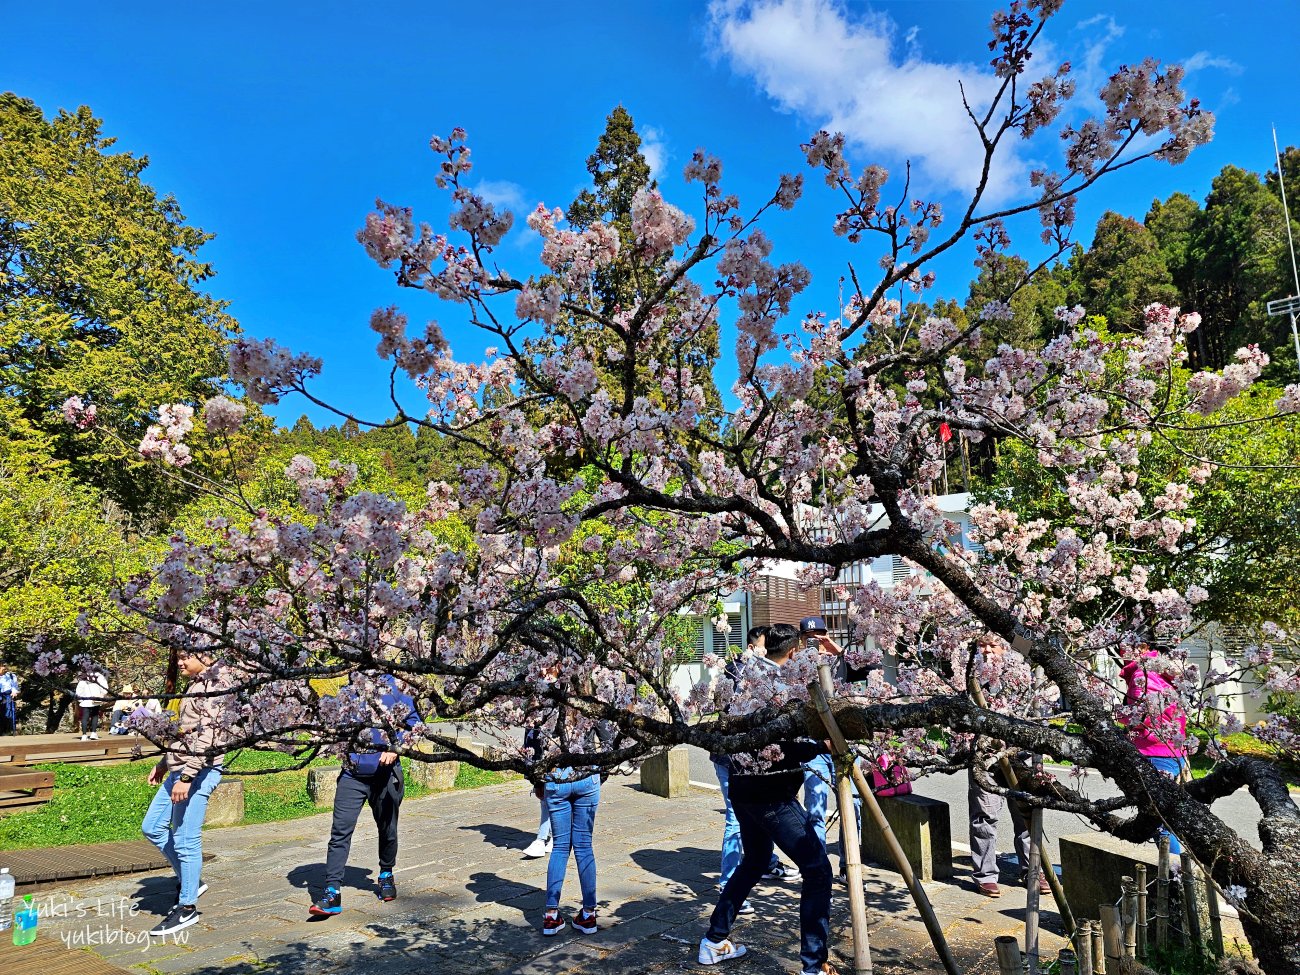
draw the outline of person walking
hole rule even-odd
[[[972,769],[968,773],[968,799],[969,833],[974,880],[977,892],[987,897],[996,898],[1001,896],[996,848],[998,824],[1005,802],[1003,796],[983,789],[977,782]],[[1019,803],[1013,801],[1009,803],[1015,835],[1015,845],[1020,883],[1027,882],[1030,859],[1030,836],[1028,823]],[[1039,893],[1046,894],[1051,890],[1044,873],[1040,870],[1038,876]],[[991,775],[999,786],[1008,787],[1001,769],[995,767]],[[1030,768],[1024,768],[1024,774],[1029,774]]]
[[[805,807],[822,842],[826,846],[828,812],[836,774],[834,763],[829,753],[815,757],[804,765],[803,798]],[[799,632],[804,652],[820,652],[836,658],[843,665],[843,650],[829,634],[824,619],[819,616],[808,616],[800,620]],[[855,814],[861,836],[861,799],[858,795],[856,784],[852,784]],[[845,875],[842,850],[839,874],[842,880]]]
[[[535,838],[523,851],[523,856],[528,859],[537,859],[548,855],[552,852],[553,842],[552,828],[549,808],[544,796],[537,796],[540,812],[538,829]],[[524,733],[523,745],[526,752],[535,763],[544,751],[540,730],[540,725],[544,718],[539,718],[530,721]]]
[[[1121,669],[1121,676],[1125,682],[1124,712],[1120,716],[1120,723],[1126,725],[1130,739],[1137,749],[1153,766],[1166,775],[1177,780],[1190,777],[1186,746],[1187,716],[1175,688],[1168,678],[1174,675],[1170,662],[1161,657],[1156,650],[1144,644],[1139,647],[1136,656]],[[1182,851],[1179,839],[1161,826],[1156,836],[1169,836],[1171,856],[1178,857]]]
[[[308,909],[313,916],[332,916],[341,913],[341,888],[355,828],[362,808],[369,805],[377,827],[379,872],[377,878],[379,898],[386,903],[397,898],[394,872],[398,850],[398,819],[404,792],[404,770],[398,753],[390,750],[391,740],[387,730],[373,728],[369,730],[370,749],[349,753],[337,779],[331,831],[327,850],[324,891]],[[378,706],[392,717],[383,722],[390,726],[401,724],[405,728],[395,736],[399,744],[410,731],[422,723],[414,700],[400,689],[391,674],[378,679],[383,686]]]
[[[796,798],[804,778],[801,763],[829,750],[825,743],[804,739],[777,742],[782,758],[766,767],[757,767],[755,755],[738,760],[730,778],[731,801],[740,826],[743,855],[740,863],[722,892],[698,951],[698,963],[712,965],[742,957],[748,950],[730,939],[730,932],[740,908],[767,868],[774,847],[781,849],[800,870],[802,881],[800,902],[801,970],[804,975],[819,975],[831,971],[828,961],[830,928],[831,870],[824,843],[818,836],[811,818]],[[776,624],[767,631],[765,655],[759,665],[770,669],[769,675],[780,688],[779,671],[799,646],[799,632],[794,625]]]
[[[181,650],[178,661],[181,674],[191,680],[179,703],[178,738],[166,745],[163,755],[148,777],[149,785],[160,786],[142,821],[142,832],[162,853],[177,875],[177,902],[165,918],[148,933],[154,936],[173,934],[196,923],[200,915],[195,904],[208,887],[202,881],[202,828],[210,796],[221,780],[225,756],[221,750],[227,737],[226,712],[234,703],[228,692],[233,683],[233,672],[210,655]]]
[[[724,806],[724,825],[721,853],[720,877],[717,889],[721,891],[730,880],[743,855],[740,827],[731,802],[729,785],[732,766],[731,757],[724,754],[709,754],[718,780]],[[782,862],[774,850],[764,875],[764,879],[785,880],[798,879],[798,871]],[[747,635],[747,648],[750,653],[762,656],[765,652],[765,637],[769,627],[757,626],[750,629]],[[739,660],[728,660],[725,670],[726,676],[734,682],[740,678]],[[741,906],[740,913],[746,914],[755,912],[747,899]]]
[[[81,732],[80,741],[99,740],[98,731],[102,710],[109,697],[108,676],[103,670],[96,669],[78,681],[74,690],[81,712],[80,728]]]
[[[0,734],[17,734],[17,704],[21,685],[17,675],[9,671],[6,665],[0,663]]]

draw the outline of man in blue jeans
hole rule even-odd
[[[225,735],[223,715],[231,700],[224,692],[233,684],[232,672],[209,656],[182,650],[178,660],[180,672],[192,680],[180,701],[177,727],[182,736],[170,744],[148,778],[149,785],[160,786],[144,818],[141,832],[160,849],[178,876],[176,906],[148,933],[161,937],[184,929],[198,921],[197,900],[208,888],[201,880],[202,858],[202,829],[209,798],[221,780],[225,755],[219,751]]]
[[[744,853],[739,865],[722,892],[698,952],[698,962],[710,966],[746,955],[745,947],[730,940],[729,933],[740,908],[765,871],[775,846],[781,849],[801,871],[802,879],[800,906],[801,940],[801,971],[806,975],[820,975],[832,971],[828,963],[829,917],[831,898],[831,870],[823,841],[818,837],[811,819],[796,798],[804,778],[800,763],[826,751],[826,744],[804,739],[778,742],[783,757],[768,767],[751,771],[732,770],[729,795],[739,824]],[[798,628],[788,624],[772,625],[766,636],[766,654],[760,664],[778,671],[799,646]]]

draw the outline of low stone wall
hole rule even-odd
[[[1139,845],[1122,841],[1103,833],[1089,832],[1060,837],[1059,842],[1062,881],[1070,908],[1078,918],[1099,919],[1099,904],[1115,904],[1121,895],[1121,881],[1124,876],[1135,876],[1135,863],[1147,864],[1148,881],[1156,880],[1158,867],[1158,851],[1154,842]]]
[[[953,874],[950,817],[948,803],[917,795],[884,797],[877,800],[915,875],[921,882],[950,878]],[[862,853],[864,858],[890,869],[897,869],[886,843],[884,834],[864,809],[862,828]]]
[[[340,772],[340,766],[322,766],[308,769],[307,784],[307,793],[315,806],[333,806],[337,788],[337,783]]]

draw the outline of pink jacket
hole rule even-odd
[[[1161,675],[1147,668],[1149,659],[1156,656],[1155,651],[1148,651],[1144,657],[1130,662],[1122,668],[1121,674],[1126,684],[1125,705],[1132,707],[1148,694],[1154,694],[1169,702],[1160,714],[1145,717],[1140,726],[1129,726],[1129,736],[1140,753],[1147,756],[1185,758],[1186,750],[1181,743],[1186,736],[1187,716],[1172,685]]]
[[[908,769],[894,760],[893,756],[886,752],[882,752],[877,761],[867,773],[868,784],[875,795],[881,797],[904,795],[912,793],[912,785]]]

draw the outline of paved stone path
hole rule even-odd
[[[605,786],[596,826],[601,932],[589,938],[571,931],[551,940],[539,934],[546,860],[523,860],[519,853],[536,825],[537,805],[524,781],[407,801],[403,808],[398,900],[385,905],[374,896],[375,826],[362,816],[344,886],[344,914],[322,921],[308,921],[307,908],[320,883],[330,817],[206,831],[204,849],[217,855],[203,871],[211,890],[201,899],[202,921],[163,945],[144,936],[176,896],[170,874],[139,875],[48,889],[37,896],[45,910],[41,937],[61,937],[73,947],[85,945],[124,968],[147,975],[229,972],[238,975],[334,975],[438,973],[442,975],[594,975],[606,973],[701,973],[716,970],[695,965],[696,946],[715,902],[722,806],[717,792],[696,788],[688,798],[667,800],[644,794],[631,780],[615,778]],[[991,943],[998,934],[1023,934],[1024,891],[1012,886],[995,902],[971,893],[968,860],[958,860],[955,881],[926,885],[955,952],[969,973],[996,972]],[[875,972],[942,972],[901,880],[893,873],[869,870],[867,884]],[[734,933],[752,952],[727,970],[750,975],[798,972],[798,884],[761,886],[753,898],[758,913],[741,919]],[[844,889],[836,887],[833,960],[847,974],[851,955]],[[1045,913],[1044,956],[1053,958],[1063,941],[1052,932],[1057,917]],[[566,913],[579,902],[576,868],[571,868],[565,886]]]

